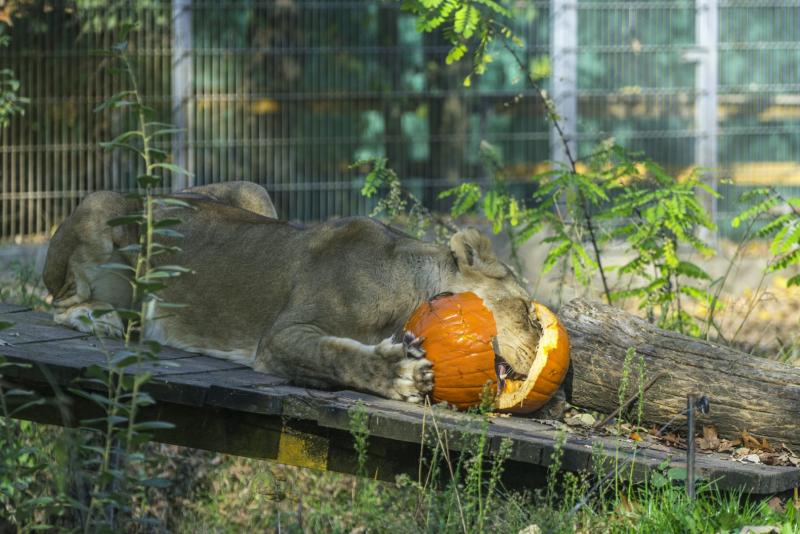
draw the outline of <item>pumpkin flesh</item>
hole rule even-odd
[[[546,307],[539,303],[534,303],[534,310],[538,321],[542,328],[542,334],[534,361],[524,380],[506,379],[503,390],[497,398],[496,405],[499,410],[515,413],[530,413],[542,407],[556,392],[565,378],[569,365],[569,342],[567,332],[556,316]]]

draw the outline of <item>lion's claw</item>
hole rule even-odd
[[[408,357],[417,358],[425,358],[426,352],[422,347],[425,337],[418,337],[409,331],[405,331],[404,333],[402,342]]]
[[[420,403],[433,390],[433,378],[432,363],[425,358],[426,352],[421,346],[425,338],[415,336],[410,332],[405,332],[399,342],[389,338],[377,345],[377,354],[387,358],[390,371],[390,378],[389,391],[384,393],[387,397],[414,403]]]

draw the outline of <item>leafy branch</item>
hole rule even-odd
[[[173,228],[181,222],[173,212],[192,207],[179,199],[155,196],[155,191],[161,186],[163,173],[189,174],[185,169],[167,161],[168,154],[154,144],[156,139],[179,131],[171,125],[153,120],[154,110],[144,103],[135,69],[128,50],[127,36],[134,25],[126,25],[122,31],[122,41],[102,53],[108,58],[107,66],[126,77],[130,88],[114,95],[99,106],[96,111],[117,111],[132,119],[133,127],[100,146],[110,150],[124,150],[134,155],[143,171],[136,179],[138,190],[127,197],[140,207],[139,211],[107,221],[109,225],[127,230],[132,242],[119,250],[125,259],[125,263],[108,263],[100,267],[124,278],[132,286],[131,308],[100,310],[95,316],[114,315],[124,322],[124,349],[111,351],[98,335],[107,357],[105,365],[90,367],[82,381],[83,385],[93,384],[106,394],[75,387],[71,392],[97,405],[105,415],[80,423],[90,429],[100,429],[101,446],[84,446],[95,473],[83,523],[85,533],[103,528],[115,529],[133,521],[134,495],[148,488],[166,487],[168,481],[148,477],[144,468],[145,458],[135,452],[136,448],[151,437],[153,431],[171,428],[172,424],[161,421],[140,421],[140,411],[155,402],[143,389],[153,375],[149,371],[135,370],[136,366],[157,361],[161,345],[146,338],[148,323],[158,319],[159,310],[182,306],[166,302],[158,295],[170,279],[191,271],[181,266],[161,264],[155,260],[159,255],[181,251],[173,242],[183,236]]]
[[[546,96],[532,70],[528,68],[512,45],[522,46],[522,42],[504,21],[511,18],[511,12],[499,3],[489,0],[416,0],[403,2],[403,8],[417,16],[418,30],[428,32],[442,27],[444,36],[454,45],[446,59],[447,64],[460,60],[468,52],[470,44],[477,40],[473,48],[473,68],[465,83],[468,87],[471,83],[471,75],[482,75],[493,58],[488,52],[489,45],[499,36],[503,46],[514,59],[527,81],[541,100],[563,146],[568,163],[567,172],[578,175],[576,161],[553,104]],[[598,269],[606,299],[611,304],[612,297],[600,248],[600,240],[592,212],[592,200],[584,188],[577,187],[575,218],[582,221],[583,229],[591,243],[594,259],[589,259],[582,245],[574,243],[569,247],[575,254],[572,264],[579,267],[576,273],[580,277],[587,268]],[[446,191],[446,196],[456,196],[456,203],[474,197],[476,193],[472,190]],[[494,188],[488,193],[490,206],[494,204],[492,198],[499,198]],[[499,232],[496,221],[493,225],[495,232]],[[499,203],[512,206],[507,200]],[[562,244],[562,251],[566,252],[566,245]],[[567,233],[562,233],[561,238],[567,237]],[[563,214],[556,214],[561,218],[563,224]],[[464,211],[459,207],[456,212]]]
[[[757,236],[763,238],[772,238],[768,249],[775,257],[768,267],[768,272],[775,272],[795,266],[800,265],[800,198],[783,196],[775,187],[767,187],[753,190],[742,196],[742,202],[755,201],[755,204],[740,213],[732,222],[734,228],[739,227],[743,222],[766,219],[766,223],[755,232]],[[795,285],[800,286],[800,273],[789,278],[787,282],[787,287]]]
[[[401,0],[401,8],[417,16],[417,31],[427,33],[442,29],[443,36],[452,45],[444,61],[448,65],[460,61],[469,54],[473,60],[470,74],[465,79],[463,84],[467,87],[471,85],[473,74],[482,75],[493,59],[488,50],[490,45],[498,34],[516,42],[521,42],[507,25],[498,21],[511,18],[511,11],[497,0]]]
[[[432,226],[438,239],[443,239],[447,235],[457,232],[458,228],[450,222],[429,210],[415,195],[403,186],[395,171],[388,166],[388,160],[382,156],[370,159],[356,161],[350,166],[351,170],[365,166],[369,168],[361,192],[364,197],[371,198],[385,188],[386,193],[381,195],[375,207],[370,215],[396,221],[404,217],[407,231],[418,237],[423,237]]]
[[[29,104],[29,99],[18,96],[20,85],[12,69],[7,68],[2,68],[0,71],[0,129],[7,126],[12,116],[24,113],[24,105]],[[6,26],[0,22],[0,47],[9,46],[10,38],[6,33]]]
[[[493,180],[487,191],[475,183],[463,183],[443,193],[440,198],[453,197],[451,216],[456,217],[479,208],[492,224],[495,234],[505,227],[516,245],[547,227],[551,234],[543,240],[550,246],[542,271],[547,272],[557,265],[569,266],[579,281],[588,285],[595,270],[599,275],[606,301],[611,303],[628,295],[643,299],[641,303],[653,321],[657,310],[662,325],[672,324],[677,330],[699,333],[698,327],[682,307],[682,298],[709,300],[707,291],[696,284],[708,280],[708,275],[696,265],[678,256],[684,247],[707,256],[712,251],[693,234],[697,228],[714,226],[695,197],[700,188],[715,196],[695,175],[680,183],[651,160],[626,153],[624,149],[609,143],[579,162],[565,133],[553,102],[548,98],[540,83],[550,71],[537,61],[529,67],[517,49],[524,46],[505,23],[511,16],[506,8],[469,11],[468,23],[456,24],[454,10],[471,2],[420,1],[402,4],[418,17],[418,25],[423,32],[442,27],[454,46],[446,61],[458,61],[466,52],[466,43],[476,34],[462,31],[468,27],[481,28],[481,40],[473,53],[477,54],[496,38],[514,60],[527,83],[538,96],[564,150],[566,162],[532,178],[539,186],[529,205],[507,192],[499,157],[491,164]],[[633,288],[616,292],[610,287],[603,245],[612,239],[625,241],[637,254],[636,260],[620,267],[621,274],[631,275]],[[481,74],[483,70],[473,69],[472,73]],[[641,280],[648,282],[645,286],[638,285]]]
[[[528,69],[512,46],[508,39],[503,39],[502,44],[514,59],[527,81],[535,91],[544,106],[548,118],[551,122],[556,131],[560,141],[564,148],[564,153],[568,161],[570,172],[577,176],[578,172],[576,160],[572,153],[570,144],[562,128],[553,102],[548,98],[530,69]],[[606,270],[603,264],[596,227],[592,218],[590,206],[591,200],[584,188],[576,188],[581,215],[591,243],[595,258],[594,266],[598,269],[603,287],[604,294],[608,303],[612,304],[612,296],[606,276]]]

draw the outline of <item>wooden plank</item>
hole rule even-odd
[[[25,311],[29,311],[31,309],[26,307],[12,304],[0,303],[0,314],[10,314],[17,313]]]
[[[0,338],[8,344],[17,345],[47,341],[74,339],[87,337],[87,334],[56,325],[52,321],[51,315],[43,312],[25,311],[19,311],[8,315],[5,319],[15,323],[15,325],[0,332]]]
[[[250,388],[255,388],[285,385],[288,383],[288,379],[258,372],[248,367],[240,366],[235,368],[219,370],[220,371],[207,371],[184,373],[172,377],[171,381],[177,384],[220,385]]]
[[[228,369],[183,373],[164,373],[153,378],[146,386],[146,390],[157,399],[195,407],[210,406],[229,407],[244,413],[280,413],[280,404],[265,410],[248,403],[248,399],[255,399],[255,402],[262,402],[269,397],[260,392],[241,387],[241,385],[249,386],[253,383],[266,384],[278,384],[285,383],[284,379],[258,373],[248,368],[234,367]],[[267,404],[276,402],[270,399]]]
[[[3,374],[7,376],[48,382],[53,380],[60,385],[66,385],[81,374],[89,365],[102,364],[107,360],[105,354],[84,339],[18,345],[12,345],[0,347],[0,355],[4,356],[8,361],[24,364],[30,364],[30,367],[12,367],[4,370]]]
[[[229,389],[242,387],[279,385],[287,383],[285,379],[259,373],[249,368],[239,367],[214,371],[202,371],[198,372],[166,374],[157,376],[148,383],[146,388],[154,397],[174,403],[200,407],[205,405],[225,407],[240,404],[240,411],[248,411],[245,401],[236,399],[235,396],[226,393]],[[256,392],[257,396],[264,394]]]
[[[168,360],[161,358],[157,361],[133,365],[128,370],[133,373],[151,372],[154,377],[161,378],[174,375],[193,374],[226,370],[244,370],[248,368],[240,364],[227,360],[202,355],[192,354],[187,357],[171,359]]]

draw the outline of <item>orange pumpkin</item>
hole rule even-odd
[[[521,380],[506,379],[503,390],[497,395],[498,379],[495,368],[495,356],[491,340],[498,334],[494,316],[479,297],[470,291],[436,298],[420,306],[406,323],[406,329],[425,339],[422,345],[433,365],[434,377],[433,401],[447,401],[461,409],[479,405],[483,388],[488,384],[492,393],[496,395],[495,404],[499,410],[517,413],[532,412],[544,405],[556,391],[565,377],[569,362],[569,345],[566,332],[554,314],[541,304],[535,303],[534,310],[543,330],[536,356],[527,377]]]

